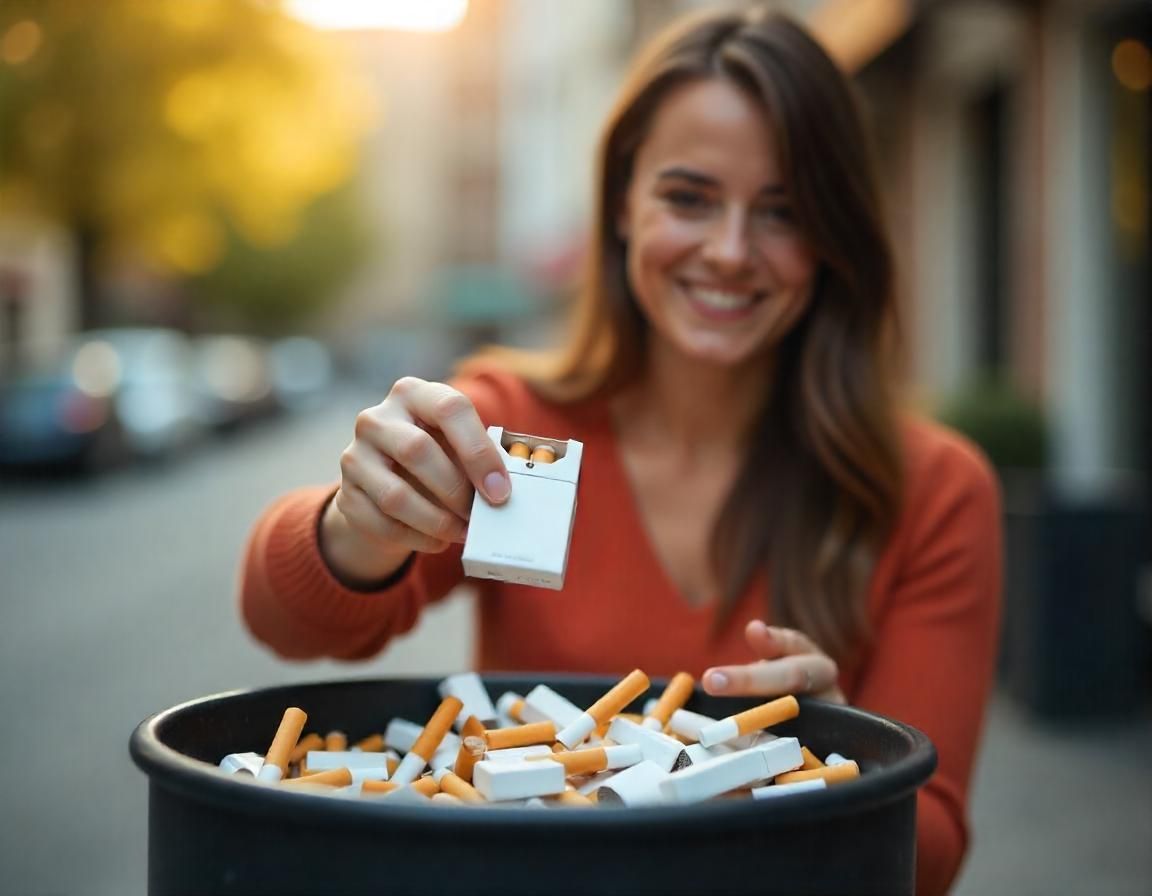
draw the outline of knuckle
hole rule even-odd
[[[434,441],[431,436],[419,429],[414,429],[399,439],[396,447],[395,458],[399,463],[406,467],[416,466],[427,460],[435,445]]]
[[[391,516],[403,510],[407,501],[407,487],[398,479],[391,479],[378,488],[376,502],[381,511]]]
[[[389,393],[392,396],[403,398],[410,395],[425,383],[419,378],[412,376],[403,376],[395,381]]]
[[[458,417],[473,409],[469,399],[462,393],[449,387],[444,387],[443,391],[438,395],[433,404],[433,410],[437,419],[449,419]]]
[[[375,412],[376,408],[369,408],[358,413],[355,419],[354,426],[354,433],[357,439],[365,439],[380,431],[382,424]]]
[[[352,479],[359,470],[359,460],[356,454],[348,447],[340,454],[339,465],[343,479]]]

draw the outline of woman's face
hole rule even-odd
[[[775,140],[762,111],[751,98],[727,81],[718,78],[690,83],[672,90],[655,111],[648,134],[639,147],[617,227],[627,243],[627,274],[632,291],[649,322],[655,342],[687,359],[729,366],[752,361],[772,350],[797,321],[808,304],[816,268],[815,256],[794,223],[787,183],[783,182]]]

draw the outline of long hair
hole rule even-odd
[[[796,222],[818,259],[812,298],[803,316],[777,347],[775,374],[742,468],[712,532],[711,557],[723,589],[715,620],[722,627],[754,573],[768,571],[775,623],[800,628],[843,663],[867,640],[866,590],[875,562],[899,512],[903,483],[892,374],[896,327],[893,264],[858,107],[847,79],[806,31],[787,17],[756,8],[691,16],[660,34],[637,59],[606,122],[599,147],[592,233],[569,341],[557,351],[536,354],[502,348],[485,354],[524,377],[540,393],[558,402],[610,396],[642,375],[649,327],[630,291],[626,273],[626,246],[615,227],[637,154],[658,105],[676,87],[703,79],[725,78],[759,103],[775,136]]]

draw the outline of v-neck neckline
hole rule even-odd
[[[636,541],[662,587],[661,591],[668,599],[661,602],[666,610],[673,606],[681,613],[698,617],[711,616],[716,610],[718,598],[715,594],[708,601],[698,604],[689,601],[684,593],[671,577],[661,558],[642,510],[636,486],[631,477],[623,453],[623,447],[609,398],[599,403],[600,422],[606,435],[608,460],[611,475],[617,480],[618,493],[627,496],[627,509],[622,511],[629,515],[632,527],[636,534]]]

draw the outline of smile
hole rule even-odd
[[[693,307],[706,316],[729,318],[741,316],[755,305],[764,297],[765,293],[760,291],[742,290],[738,291],[713,288],[692,284],[683,284],[684,290]]]

